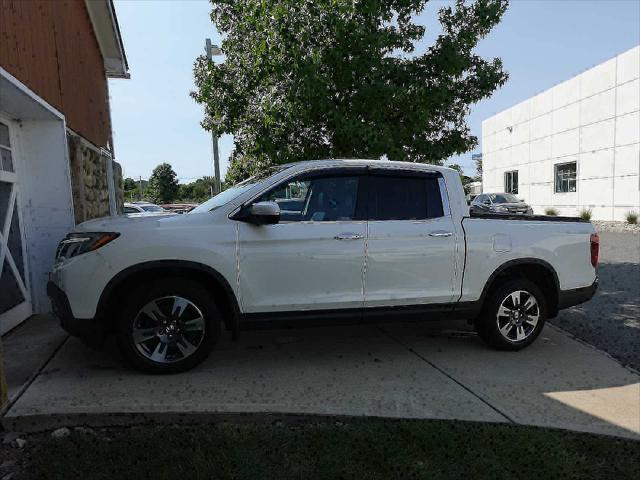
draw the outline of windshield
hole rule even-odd
[[[146,212],[163,212],[165,211],[162,207],[155,205],[141,205],[140,208]]]
[[[504,193],[506,194],[502,194],[492,195],[491,198],[493,203],[520,203],[521,201],[515,195]]]
[[[268,168],[262,173],[249,178],[222,192],[194,208],[189,213],[199,213],[216,209],[228,203],[250,189],[255,185],[265,179],[289,167],[289,165]]]

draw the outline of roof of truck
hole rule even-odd
[[[364,159],[320,159],[318,160],[314,160],[299,162],[283,165],[283,167],[290,166],[306,166],[310,165],[319,166],[335,166],[348,164],[351,165],[374,165],[382,167],[395,168],[410,169],[439,172],[444,171],[454,171],[451,168],[439,166],[431,164],[411,162],[394,161],[386,160]]]

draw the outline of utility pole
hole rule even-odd
[[[220,193],[221,189],[220,171],[219,164],[219,160],[218,137],[216,133],[212,131],[212,143],[214,166],[215,194]],[[216,45],[212,45],[211,41],[208,37],[205,41],[205,52],[209,62],[213,62],[213,56],[220,56],[223,54],[221,48]]]
[[[140,175],[139,180],[140,197],[140,201],[142,201],[143,197],[143,191],[142,178]]]
[[[221,189],[221,184],[219,163],[219,159],[218,138],[214,131],[212,133],[212,143],[213,147],[214,167],[215,189],[215,194],[220,193]]]

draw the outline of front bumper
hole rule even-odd
[[[567,290],[560,290],[558,298],[558,309],[565,309],[588,301],[594,296],[597,290],[599,281],[597,275],[592,285],[575,289]]]
[[[79,338],[89,345],[96,347],[102,345],[105,337],[105,331],[103,323],[94,318],[86,319],[79,319],[74,317],[67,296],[64,291],[57,286],[54,282],[49,281],[47,285],[47,294],[51,302],[54,315],[60,320],[62,328],[71,335]]]

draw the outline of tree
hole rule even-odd
[[[124,179],[123,185],[124,195],[125,199],[129,199],[130,200],[140,195],[139,185],[133,178],[128,177]]]
[[[124,191],[128,191],[134,190],[139,187],[135,180],[129,177],[128,177],[124,179]]]
[[[211,0],[213,7],[211,17],[224,38],[222,47],[227,59],[219,64],[212,64],[203,55],[196,60],[194,70],[196,89],[191,96],[205,107],[203,127],[219,134],[233,134],[235,143],[227,180],[243,178],[270,165],[317,158],[366,157],[441,164],[445,158],[471,150],[477,143],[466,122],[469,106],[487,97],[508,79],[500,59],[485,60],[473,52],[477,44],[499,22],[507,7],[508,0],[477,0],[473,3],[457,0],[454,6],[439,9],[439,20],[443,31],[431,47],[421,52],[414,51],[426,28],[413,22],[412,17],[422,11],[427,0],[318,0],[313,2],[294,0]]]
[[[177,175],[169,163],[163,163],[155,167],[149,180],[148,188],[146,193],[154,203],[168,203],[174,200],[178,192],[178,186]]]
[[[473,161],[474,160],[476,168],[476,173],[475,180],[478,181],[482,181],[482,154],[476,154],[472,155],[472,157]]]
[[[470,177],[464,174],[464,171],[462,167],[458,164],[452,164],[447,167],[455,170],[459,173],[461,182],[462,182],[464,190],[466,192],[468,188],[468,184],[474,180]]]

